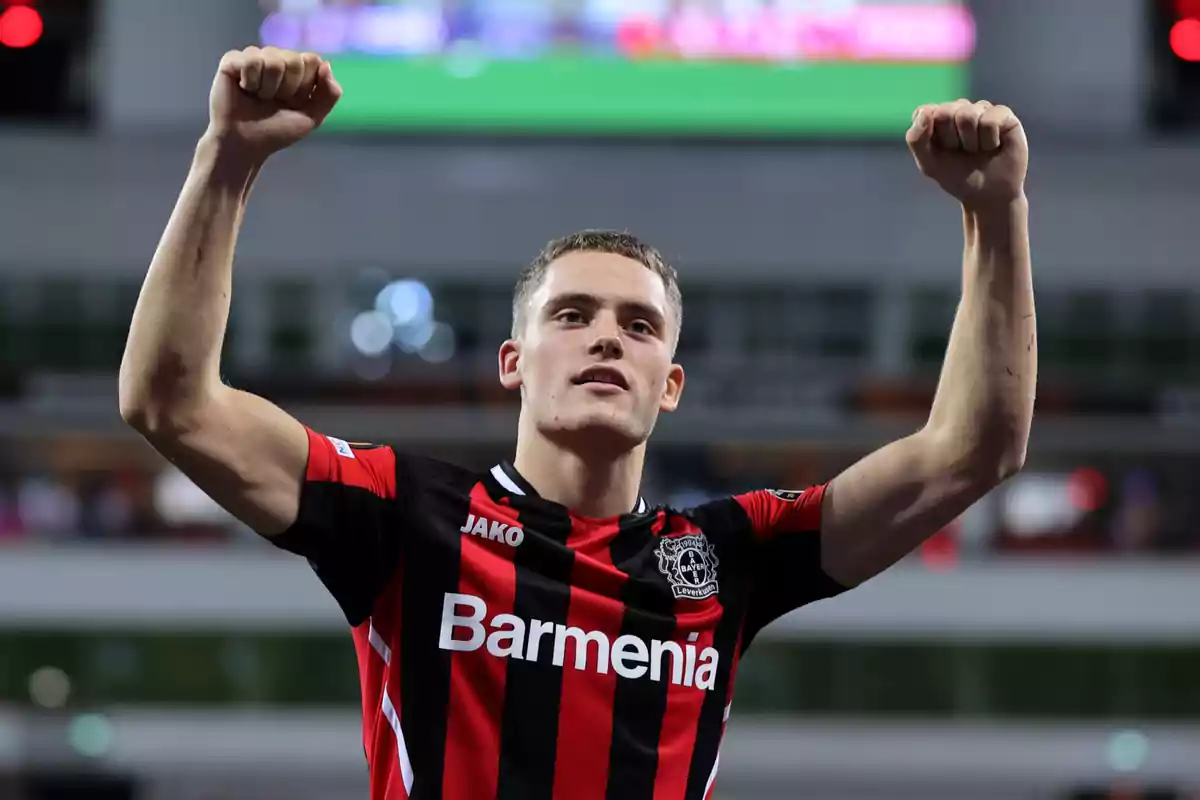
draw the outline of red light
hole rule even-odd
[[[40,40],[44,31],[43,21],[37,10],[28,6],[18,5],[7,8],[0,16],[0,45],[12,48],[23,48],[32,46]]]
[[[1186,61],[1200,61],[1200,19],[1183,19],[1174,24],[1170,33],[1170,40],[1171,48],[1175,55]]]
[[[1070,504],[1082,512],[1095,512],[1103,506],[1107,498],[1108,487],[1106,478],[1096,469],[1084,467],[1076,470],[1069,475],[1067,488]]]
[[[959,545],[957,535],[959,523],[955,521],[922,543],[919,549],[919,558],[923,565],[931,571],[940,572],[954,571],[957,567],[959,560]]]
[[[620,49],[628,56],[632,58],[652,57],[660,44],[661,33],[656,22],[652,19],[630,18],[621,21],[617,30],[617,39]]]

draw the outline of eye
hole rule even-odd
[[[586,320],[584,316],[580,311],[572,309],[568,309],[560,312],[555,316],[555,320],[563,324],[572,325],[585,324]]]
[[[651,336],[655,334],[655,327],[645,320],[636,320],[628,326],[630,331],[636,334]]]

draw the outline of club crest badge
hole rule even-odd
[[[718,560],[714,548],[703,535],[687,535],[679,537],[661,539],[656,550],[659,570],[669,581],[675,599],[701,600],[718,593],[717,572]]]
[[[768,491],[769,494],[785,502],[795,502],[803,496],[804,490],[781,490],[773,489]]]

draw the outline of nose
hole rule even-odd
[[[623,355],[623,344],[618,327],[614,325],[600,325],[595,338],[589,348],[589,354],[605,359],[620,359]]]
[[[605,334],[597,337],[589,349],[589,354],[597,356],[606,359],[620,359],[623,355],[623,345],[619,337],[609,334]]]

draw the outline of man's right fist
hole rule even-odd
[[[256,157],[263,158],[302,139],[320,125],[332,110],[342,95],[342,89],[334,77],[330,64],[314,53],[302,53],[274,48],[247,47],[243,50],[227,52],[222,59],[210,93],[210,134],[222,141],[243,148]]]

